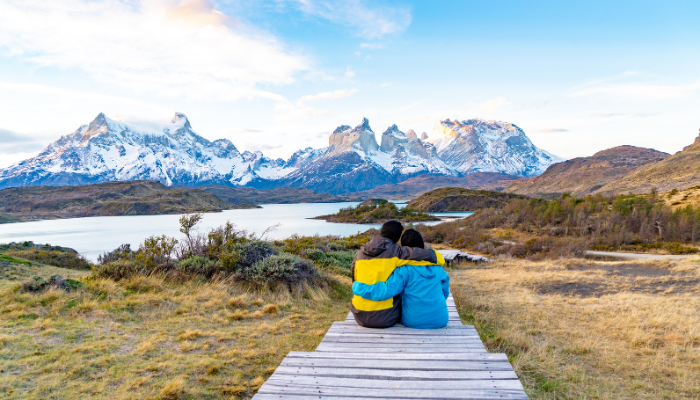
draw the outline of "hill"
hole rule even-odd
[[[324,203],[343,202],[348,200],[326,193],[317,193],[312,190],[304,188],[296,188],[288,187],[273,189],[235,188],[225,186],[215,185],[205,185],[197,188],[213,194],[222,199],[234,205],[243,204],[282,204],[305,203]]]
[[[29,220],[98,216],[170,214],[201,212],[213,212],[236,207],[210,193],[197,189],[186,189],[172,190],[157,182],[149,181],[131,181],[129,182],[112,182],[89,185],[52,187],[42,186],[11,188],[0,190],[0,211],[20,220]]]
[[[351,193],[348,195],[358,197],[362,199],[378,198],[395,199],[411,199],[416,197],[425,192],[442,187],[460,187],[474,189],[479,189],[486,185],[504,188],[509,184],[509,182],[518,178],[514,176],[496,172],[476,172],[476,173],[462,177],[437,176],[427,175],[420,175],[397,184],[391,184],[381,185],[370,190]]]
[[[660,161],[666,158],[669,154],[650,149],[628,146],[620,146],[595,153],[592,157],[581,157],[551,165],[541,176],[515,180],[502,191],[506,192],[541,197],[557,197],[564,193],[569,193],[576,197],[583,197],[599,189],[605,185],[622,177],[641,166]]]
[[[399,210],[395,204],[386,200],[380,199],[370,199],[353,208],[352,207],[341,209],[338,213],[334,214],[319,216],[314,218],[336,223],[376,224],[383,223],[390,220],[397,220],[406,223],[430,221],[439,221],[440,219],[424,213],[416,213],[408,207]]]
[[[475,190],[460,188],[448,187],[450,188],[440,188],[424,194],[408,203],[407,208],[418,211],[425,212],[446,212],[473,211],[480,208],[497,207],[502,206],[514,199],[522,199],[527,197],[521,195],[481,190]]]
[[[666,192],[675,189],[684,189],[700,185],[700,140],[699,136],[694,143],[675,154],[660,161],[644,165],[607,184],[594,192],[596,193],[608,194],[634,193],[648,193],[655,189],[659,192]]]

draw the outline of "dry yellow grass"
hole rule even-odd
[[[347,313],[350,292],[348,287],[336,286],[326,289],[310,289],[302,293],[292,293],[283,288],[271,291],[253,291],[233,282],[213,282],[194,281],[174,283],[155,276],[116,281],[80,278],[87,284],[83,289],[72,292],[53,290],[38,294],[20,293],[18,281],[6,277],[0,286],[0,351],[0,399],[71,399],[94,398],[126,399],[139,398],[196,398],[219,399],[250,398],[290,351],[313,351],[322,338],[316,332],[328,330],[333,321],[343,319]],[[65,277],[72,271],[60,271]]]
[[[475,324],[490,351],[506,352],[530,396],[534,399],[698,399],[700,395],[700,268],[696,262],[597,262],[586,260],[566,260],[539,262],[502,259],[493,263],[452,269],[450,273],[452,290],[459,308],[467,322]]]

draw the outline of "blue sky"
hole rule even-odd
[[[329,133],[340,124],[356,125],[366,116],[378,135],[391,124],[429,134],[438,120],[480,118],[511,122],[523,128],[536,145],[562,157],[587,156],[605,148],[627,144],[674,152],[695,140],[700,124],[700,1],[386,1],[266,0],[245,2],[229,0],[105,0],[0,0],[0,168],[34,155],[50,142],[92,120],[100,111],[113,118],[165,120],[178,110],[187,114],[196,131],[209,139],[228,138],[241,150],[260,150],[271,157],[288,157],[296,148],[326,146]]]

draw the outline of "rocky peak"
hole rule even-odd
[[[405,134],[408,139],[411,140],[417,140],[418,138],[417,134],[416,133],[413,129],[409,129]]]
[[[373,153],[378,150],[379,146],[376,141],[375,135],[371,128],[367,119],[363,118],[361,124],[351,129],[347,129],[339,130],[344,127],[344,125],[336,129],[329,139],[329,146],[334,147],[334,152],[336,153],[348,151],[352,148],[353,150],[363,152],[367,154]]]
[[[335,134],[343,132],[347,130],[349,130],[352,128],[348,125],[342,125],[338,127],[333,131],[333,134]]]
[[[91,121],[86,132],[86,137],[102,131],[104,127],[107,128],[107,119],[104,113],[99,113],[95,119]]]
[[[388,152],[392,151],[402,144],[403,144],[409,141],[405,134],[398,129],[397,125],[394,124],[388,128],[382,135],[380,149],[384,152]]]
[[[426,132],[423,132],[421,135],[421,140],[427,140],[429,138]]]
[[[189,121],[185,114],[180,112],[175,112],[175,113],[171,121],[171,123],[176,124],[182,123],[184,128],[191,129],[191,126]]]

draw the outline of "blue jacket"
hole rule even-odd
[[[449,277],[442,267],[435,265],[427,266],[405,265],[394,270],[392,274],[386,281],[370,285],[359,282],[353,283],[353,293],[368,300],[379,301],[389,299],[399,294],[402,296],[402,313],[401,320],[402,324],[410,328],[425,329],[443,328],[448,322],[448,312],[446,304],[446,300],[449,295]]]

